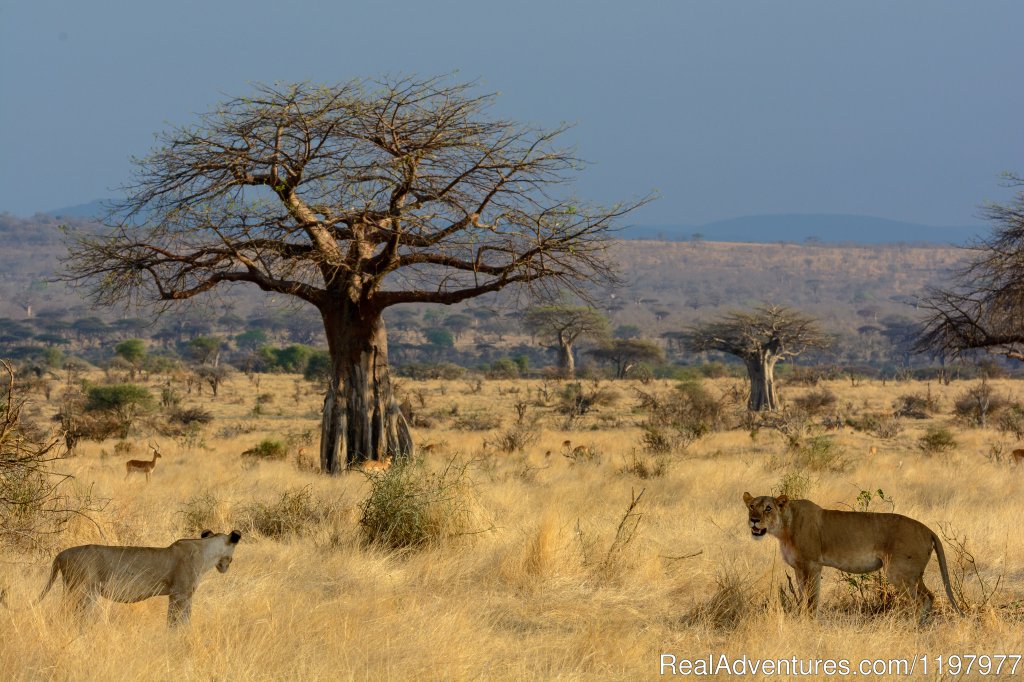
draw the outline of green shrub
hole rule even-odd
[[[935,454],[952,450],[956,448],[958,444],[950,430],[943,426],[934,425],[928,427],[925,434],[918,441],[918,447],[927,454]]]
[[[99,419],[101,423],[115,422],[122,438],[126,438],[135,420],[139,415],[153,410],[157,403],[147,388],[133,384],[91,385],[86,390],[84,410],[88,412],[105,416],[109,419]]]
[[[387,471],[370,477],[371,490],[360,506],[361,513],[360,526],[365,540],[369,543],[397,549],[423,547],[465,534],[472,530],[471,496],[471,482],[468,477],[466,465],[451,462],[440,472],[427,472],[422,460],[396,462]]]
[[[328,351],[315,351],[308,359],[303,375],[306,380],[314,382],[326,382],[330,381],[332,370],[331,359]]]
[[[282,460],[286,458],[288,449],[284,441],[268,438],[263,440],[255,446],[247,450],[243,451],[242,455],[248,457],[253,457],[261,459]]]

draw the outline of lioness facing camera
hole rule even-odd
[[[80,614],[90,602],[100,595],[116,602],[131,603],[162,595],[169,596],[168,624],[173,627],[189,620],[193,595],[203,574],[215,567],[221,574],[228,570],[241,535],[239,530],[226,534],[204,530],[199,539],[181,539],[163,548],[147,547],[84,545],[63,550],[54,559],[49,580],[38,599],[42,601],[60,573],[63,578],[66,598]]]
[[[947,595],[956,612],[963,615],[953,596],[942,544],[938,537],[924,524],[900,514],[825,510],[809,500],[789,500],[786,495],[753,497],[745,491],[742,498],[748,509],[751,533],[756,540],[769,533],[779,540],[782,557],[796,572],[803,598],[812,614],[817,613],[822,565],[853,573],[868,573],[884,568],[886,577],[896,589],[913,597],[918,605],[920,622],[924,622],[935,598],[923,582],[923,574],[934,547]]]

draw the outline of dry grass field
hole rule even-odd
[[[311,471],[321,398],[313,386],[291,376],[262,376],[259,386],[236,374],[217,398],[189,396],[186,402],[211,409],[216,419],[193,439],[160,439],[162,454],[149,484],[137,474],[124,481],[124,460],[147,456],[145,434],[133,439],[134,451],[114,453],[114,441],[84,444],[78,457],[61,462],[77,489],[107,502],[102,511],[75,521],[43,552],[3,549],[1,579],[16,610],[0,611],[0,680],[526,679],[615,680],[657,678],[662,652],[693,659],[722,654],[773,659],[888,659],[959,654],[1019,654],[1024,652],[1024,536],[1020,530],[1023,471],[1007,460],[1019,442],[995,429],[968,429],[952,421],[953,399],[975,383],[828,383],[846,419],[890,412],[898,395],[931,393],[939,411],[929,419],[903,419],[903,430],[889,439],[850,429],[809,433],[833,438],[825,457],[800,456],[777,430],[713,432],[682,449],[658,456],[644,451],[636,390],[668,393],[672,385],[603,381],[607,403],[568,426],[555,407],[564,384],[529,381],[402,382],[399,389],[422,417],[416,441],[429,447],[422,466],[433,473],[455,465],[458,524],[438,523],[442,538],[417,549],[390,549],[365,542],[359,518],[373,481],[357,471],[329,479]],[[741,493],[767,494],[786,488],[827,507],[897,511],[960,539],[977,564],[947,543],[946,551],[969,611],[961,620],[948,606],[934,558],[924,579],[936,595],[935,615],[922,628],[898,608],[879,612],[872,581],[849,581],[831,568],[823,572],[823,606],[817,621],[789,612],[778,595],[788,572],[772,537],[755,543],[748,530]],[[62,610],[60,585],[39,606],[29,606],[45,583],[52,555],[62,547],[94,542],[164,546],[207,525],[218,532],[238,528],[244,535],[227,574],[209,573],[196,594],[191,625],[171,633],[165,628],[166,598],[129,605],[101,603],[81,626]],[[950,452],[928,455],[917,446],[926,427],[948,423],[960,444]],[[502,452],[496,441],[516,422],[516,403],[525,411],[523,429],[536,437],[522,452]],[[270,436],[288,442],[287,459],[266,462],[240,454]],[[999,395],[1024,398],[1024,382],[994,381]],[[729,393],[740,382],[722,379],[704,384],[715,396]],[[502,423],[489,431],[466,430],[496,416]],[[814,389],[784,387],[786,401]],[[254,416],[257,395],[271,395]]]

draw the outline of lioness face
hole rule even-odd
[[[753,497],[746,491],[742,497],[748,509],[748,518],[752,536],[757,540],[769,533],[776,536],[782,525],[781,513],[788,500],[786,496],[782,495],[777,498],[770,496]]]
[[[219,573],[225,573],[231,565],[233,557],[233,553],[241,537],[241,533],[235,529],[229,534],[215,534],[211,531],[205,529],[201,535],[202,539],[210,540],[213,544],[208,551],[212,551],[217,558],[216,567]],[[210,557],[209,552],[206,557]]]

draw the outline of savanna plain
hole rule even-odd
[[[744,416],[745,381],[730,377],[696,382],[724,410],[717,425],[705,433],[686,433],[655,424],[651,405],[679,394],[678,381],[401,380],[397,392],[413,411],[418,460],[380,474],[350,471],[333,478],[316,473],[321,388],[296,376],[236,374],[220,387],[219,395],[190,393],[184,402],[210,411],[213,421],[178,437],[149,435],[141,426],[128,439],[80,443],[75,454],[54,467],[73,476],[66,489],[95,508],[40,543],[4,547],[1,580],[13,609],[0,611],[0,680],[526,679],[613,680],[656,678],[663,653],[694,659],[722,655],[770,659],[889,659],[958,654],[1024,653],[1024,540],[1018,496],[1024,473],[1009,454],[1022,444],[993,418],[982,428],[954,416],[954,404],[979,381],[930,382],[835,379],[813,385],[782,383],[786,405],[817,393],[836,397],[826,410],[757,424]],[[750,538],[743,492],[808,498],[827,508],[893,511],[921,520],[944,538],[956,594],[968,616],[960,619],[949,606],[933,556],[924,579],[936,596],[934,613],[924,626],[888,598],[877,580],[824,569],[821,612],[816,621],[797,613],[777,541]],[[86,543],[164,546],[207,528],[244,533],[229,571],[208,573],[195,595],[191,624],[168,631],[165,597],[128,605],[100,601],[82,624],[61,606],[62,586],[34,606],[57,550]],[[30,394],[25,417],[46,424],[60,398]],[[150,443],[162,452],[149,482],[137,473],[125,478],[125,460],[148,459]],[[985,385],[1010,403],[1024,396],[1024,382],[1000,378]],[[927,407],[918,417],[893,417],[894,405],[912,395]],[[416,518],[381,531],[403,513]],[[1010,679],[1008,668],[985,679]],[[840,414],[842,428],[824,424]]]

